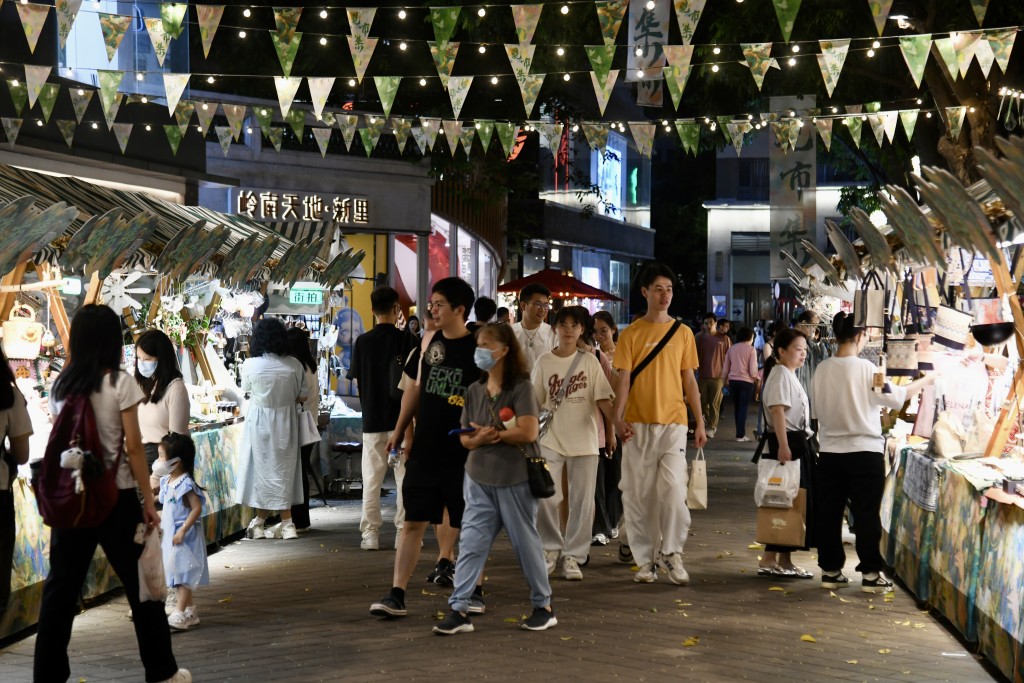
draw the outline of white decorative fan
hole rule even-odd
[[[185,307],[185,297],[179,294],[168,296],[161,297],[161,309],[170,313],[178,313]]]
[[[338,334],[338,327],[332,324],[322,326],[322,328],[320,332],[319,343],[321,350],[328,350],[333,349],[337,342]]]
[[[104,302],[115,311],[120,312],[127,308],[140,309],[142,304],[130,295],[135,294],[151,293],[152,289],[141,287],[130,287],[142,277],[143,273],[136,271],[126,274],[115,272],[110,275],[104,280],[101,290],[101,296]]]

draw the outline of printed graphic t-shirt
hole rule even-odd
[[[697,369],[698,361],[693,332],[685,325],[681,325],[671,339],[630,387],[624,418],[627,422],[645,424],[687,424],[687,414],[683,396],[680,371],[691,371]],[[614,358],[614,368],[628,373],[641,362],[669,331],[674,322],[654,323],[641,319],[633,323],[621,333]]]
[[[412,450],[409,456],[410,460],[429,460],[444,468],[465,467],[467,452],[457,435],[448,436],[448,431],[461,427],[461,417],[468,387],[479,379],[480,371],[474,363],[475,339],[472,334],[456,339],[448,339],[441,333],[436,333],[421,357],[420,380],[420,400]]]
[[[519,446],[499,442],[470,451],[466,465],[466,472],[476,483],[492,486],[510,486],[527,480],[525,455],[536,456],[540,454],[536,442]],[[522,379],[510,390],[504,390],[494,398],[490,397],[486,385],[476,381],[468,388],[466,405],[462,415],[462,427],[469,427],[472,422],[481,425],[494,425],[503,408],[510,408],[515,416],[537,416],[538,408],[529,381]]]
[[[613,391],[596,356],[590,353],[578,352],[580,359],[568,380],[565,397],[554,414],[551,425],[541,441],[541,445],[565,456],[595,455],[598,451],[598,427],[595,411],[596,401],[613,398]],[[539,358],[531,376],[534,392],[540,407],[551,410],[554,406],[554,399],[560,390],[575,356],[563,358],[549,352]]]

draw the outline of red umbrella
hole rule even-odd
[[[587,284],[558,270],[548,268],[528,276],[502,284],[498,288],[498,292],[518,292],[527,285],[533,283],[541,283],[551,291],[552,298],[584,298],[614,301],[623,301],[619,297]]]

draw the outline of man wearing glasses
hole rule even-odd
[[[476,343],[465,322],[475,298],[471,285],[456,277],[441,279],[433,286],[428,311],[438,329],[420,359],[418,391],[411,391],[387,446],[389,450],[399,444],[414,415],[416,419],[413,443],[405,463],[406,472],[402,488],[406,517],[395,561],[392,586],[388,594],[370,607],[370,614],[382,617],[401,617],[406,615],[405,594],[409,579],[419,559],[424,533],[428,524],[442,524],[446,508],[450,527],[460,529],[465,504],[462,489],[468,452],[462,445],[459,436],[450,432],[459,429],[466,390],[471,383],[479,379],[480,372],[474,361]]]
[[[546,321],[550,306],[550,289],[539,283],[531,283],[522,289],[520,295],[520,304],[522,312],[522,320],[513,325],[513,331],[526,356],[530,369],[534,367],[538,358],[554,348],[556,341],[552,328]]]

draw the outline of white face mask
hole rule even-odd
[[[154,462],[152,472],[155,477],[160,478],[170,475],[177,464],[180,460],[180,458],[175,458],[170,460],[163,460],[159,459]]]
[[[159,362],[155,360],[143,360],[139,359],[137,365],[139,374],[146,378],[151,378],[155,373]]]

